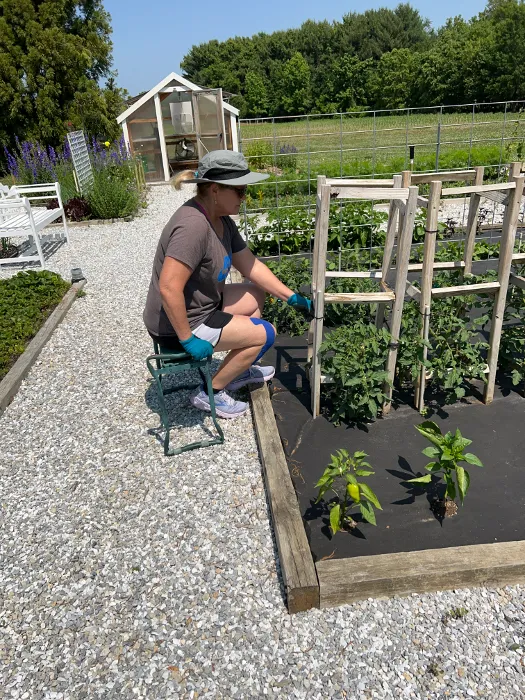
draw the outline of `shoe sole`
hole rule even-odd
[[[261,384],[269,381],[273,378],[275,374],[275,369],[272,374],[265,377],[255,378],[251,378],[244,380],[239,380],[239,382],[233,382],[227,385],[225,388],[226,391],[235,391],[247,385],[252,384]]]
[[[217,416],[227,419],[233,419],[237,418],[246,414],[248,410],[248,405],[243,412],[232,414],[221,411],[220,408],[216,407],[216,412]],[[211,407],[206,403],[200,400],[196,397],[192,397],[190,402],[194,407],[207,412],[211,412]]]

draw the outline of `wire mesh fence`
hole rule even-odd
[[[269,172],[269,179],[249,189],[241,219],[246,234],[257,254],[269,259],[281,259],[285,256],[311,257],[313,247],[316,183],[318,173],[331,178],[346,177],[389,177],[406,169],[423,172],[467,169],[477,165],[485,166],[484,182],[504,181],[507,176],[507,164],[525,157],[525,101],[442,106],[425,108],[250,119],[239,120],[239,143],[252,168]],[[345,269],[345,263],[371,269],[375,267],[382,252],[382,238],[386,223],[386,206],[372,202],[343,203],[339,200],[332,203],[330,221],[331,257],[338,260],[339,269]],[[468,212],[468,199],[444,203],[441,211],[442,231],[440,246],[462,245]],[[487,201],[480,211],[478,237],[489,259],[497,256],[498,230],[504,213],[501,206]],[[424,213],[419,213],[413,246],[415,258],[423,240],[418,240],[424,233]],[[518,244],[520,251],[525,247],[520,232]]]

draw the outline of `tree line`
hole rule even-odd
[[[400,4],[393,10],[384,8],[345,15],[340,22],[305,22],[300,28],[249,37],[237,37],[221,42],[215,40],[193,47],[180,63],[184,75],[200,85],[222,88],[237,95],[230,102],[240,108],[242,117],[280,116],[454,104],[525,99],[525,0],[491,0],[479,15],[467,21],[460,17],[451,18],[437,31],[410,4]]]
[[[0,0],[0,144],[9,148],[15,147],[17,140],[37,141],[53,146],[61,145],[68,130],[81,128],[91,135],[111,140],[119,135],[120,129],[114,118],[125,109],[126,92],[117,86],[116,75],[112,70],[112,52],[110,16],[103,8],[102,0]],[[0,153],[1,161],[5,153]]]

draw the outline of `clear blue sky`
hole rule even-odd
[[[118,83],[133,95],[151,88],[171,71],[180,72],[180,61],[193,45],[216,39],[221,41],[234,36],[250,36],[255,33],[298,27],[306,20],[340,20],[344,14],[352,11],[361,12],[365,10],[387,6],[394,8],[400,0],[367,0],[363,2],[336,0],[321,3],[317,0],[254,0],[250,1],[228,0],[152,0],[104,0],[104,5],[112,18],[114,50],[114,66],[119,72]],[[411,4],[437,28],[449,17],[460,14],[466,19],[475,15],[485,7],[486,2],[473,0],[456,1],[452,0],[420,0]]]

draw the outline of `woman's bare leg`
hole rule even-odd
[[[225,285],[223,293],[223,311],[231,314],[236,315],[260,318],[264,306],[266,294],[263,289],[254,284],[249,283],[241,283]]]
[[[219,343],[215,347],[216,351],[230,350],[213,379],[213,388],[217,390],[222,389],[251,366],[267,340],[266,331],[263,325],[255,325],[248,316],[239,315],[234,317],[223,329]]]

